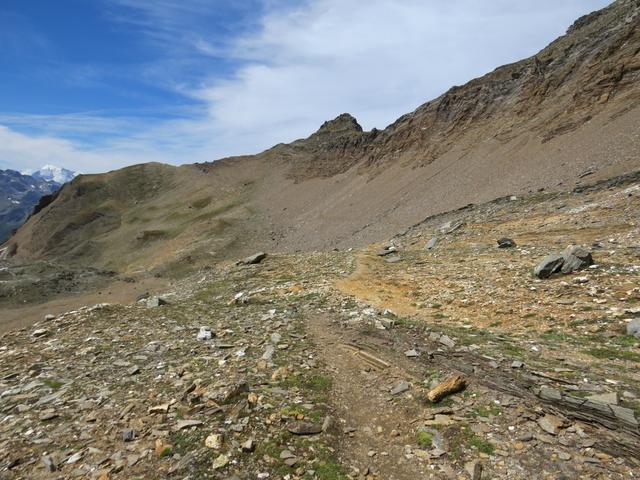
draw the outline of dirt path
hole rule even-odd
[[[351,275],[335,282],[335,286],[338,290],[347,295],[352,295],[378,308],[383,309],[387,308],[399,315],[408,316],[414,315],[419,312],[411,303],[407,290],[400,285],[385,281],[382,275],[378,275],[377,268],[377,263],[383,261],[367,252],[356,255],[356,269]]]
[[[353,331],[346,331],[326,317],[314,316],[308,320],[309,331],[323,361],[333,374],[332,398],[331,402],[338,414],[337,428],[346,434],[340,450],[344,464],[356,467],[367,478],[397,480],[421,478],[441,478],[428,471],[426,463],[411,461],[405,458],[405,445],[415,444],[415,422],[421,418],[423,410],[413,398],[414,392],[409,391],[393,396],[389,390],[403,381],[413,383],[417,381],[416,372],[410,372],[411,368],[389,348],[384,348],[383,341],[367,337],[367,344],[363,344],[363,338]],[[368,361],[369,355],[388,363],[389,367],[378,368]],[[359,356],[358,351],[364,351],[366,356]]]

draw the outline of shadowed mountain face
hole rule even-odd
[[[527,193],[542,189],[567,190],[583,182],[606,178],[640,168],[640,145],[637,139],[640,122],[640,8],[637,1],[618,0],[608,8],[579,19],[564,35],[534,57],[495,70],[483,77],[454,88],[397,120],[385,129],[365,132],[348,113],[326,123],[309,138],[278,145],[258,155],[226,159],[207,164],[173,167],[150,163],[100,175],[80,176],[64,187],[57,198],[31,219],[7,244],[23,259],[50,258],[129,271],[144,269],[177,269],[246,253],[256,249],[279,250],[342,248],[384,239],[430,215],[505,195]]]
[[[49,195],[56,191],[60,186],[60,184],[27,175],[11,170],[0,170],[0,242],[4,241],[10,236],[12,231],[20,226],[32,212],[34,208],[39,202],[42,197]]]

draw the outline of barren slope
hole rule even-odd
[[[329,122],[309,138],[273,148],[258,155],[193,166],[174,167],[154,165],[132,167],[108,174],[80,177],[66,187],[56,200],[34,217],[9,241],[7,251],[23,259],[52,258],[132,272],[142,269],[184,267],[235,256],[257,249],[284,251],[348,247],[382,239],[428,215],[506,195],[530,192],[540,189],[567,190],[584,180],[597,180],[640,168],[640,18],[638,1],[619,0],[610,7],[578,20],[568,33],[534,57],[502,68],[450,91],[401,118],[382,131],[364,132],[348,114]]]

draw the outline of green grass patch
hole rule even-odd
[[[48,387],[54,390],[58,390],[60,388],[64,385],[64,383],[60,381],[52,379],[45,379],[41,382]]]
[[[619,345],[624,346],[632,347],[636,345],[639,341],[638,339],[631,335],[621,335],[621,336],[613,338],[613,342]]]
[[[287,377],[282,383],[283,386],[287,388],[296,388],[314,391],[315,392],[325,392],[331,388],[332,382],[330,378],[322,375],[315,375],[307,378],[300,376],[295,376]]]
[[[431,448],[433,441],[433,434],[429,432],[423,431],[419,431],[416,435],[416,442],[418,446],[424,449]]]
[[[586,353],[596,358],[602,359],[617,360],[623,360],[638,363],[640,363],[640,354],[632,352],[618,348],[612,347],[606,347],[602,348],[595,348],[583,351]]]
[[[315,470],[315,478],[319,480],[347,480],[350,478],[344,472],[343,468],[333,460],[327,460],[319,463]]]
[[[479,406],[473,409],[472,414],[473,416],[477,416],[485,418],[488,418],[492,416],[497,416],[501,414],[501,408],[494,404],[485,405]]]
[[[161,452],[159,456],[161,458],[165,458],[172,455],[173,453],[173,448],[170,446],[166,446]]]
[[[482,439],[476,435],[472,435],[469,439],[467,443],[467,447],[475,449],[482,453],[489,455],[494,454],[495,446],[491,443]]]
[[[522,356],[524,352],[523,348],[520,347],[512,344],[505,343],[500,345],[500,349],[506,354],[519,357],[523,357]]]
[[[472,449],[485,454],[489,455],[493,454],[495,447],[492,443],[484,440],[472,432],[468,426],[461,425],[454,427],[448,431],[448,443],[450,446],[450,455],[453,460],[458,461],[466,460],[465,449]],[[470,455],[475,458],[477,454]]]

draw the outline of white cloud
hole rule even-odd
[[[215,81],[196,93],[209,104],[211,119],[219,129],[240,134],[248,145],[265,148],[276,142],[293,139],[311,132],[324,120],[346,111],[355,115],[366,129],[384,127],[406,112],[439,95],[455,84],[461,84],[500,65],[532,55],[565,31],[576,17],[607,4],[605,0],[531,1],[527,2],[464,0],[444,2],[433,0],[371,0],[364,2],[353,0],[311,0],[295,10],[264,16],[260,32],[237,39],[233,55],[249,63],[239,69],[232,80]]]
[[[62,138],[47,136],[25,135],[0,124],[0,168],[11,168],[19,171],[30,170],[35,170],[46,164],[51,164],[86,173],[100,171],[106,171],[130,164],[154,160],[147,154],[142,154],[133,150],[117,152],[91,149]]]
[[[609,4],[607,0],[530,0],[526,1],[438,0],[307,0],[301,3],[262,0],[266,13],[255,30],[224,39],[208,38],[206,24],[194,21],[208,2],[202,0],[180,1],[112,0],[136,10],[138,15],[127,19],[155,42],[176,42],[179,48],[167,48],[167,64],[175,65],[176,55],[190,49],[191,55],[220,56],[239,65],[231,77],[220,78],[216,71],[208,72],[206,81],[198,85],[180,84],[179,92],[202,102],[203,110],[186,118],[150,121],[141,117],[115,120],[94,119],[76,126],[84,136],[81,140],[64,140],[58,137],[72,138],[74,116],[61,121],[58,129],[41,138],[0,127],[0,159],[15,165],[16,161],[34,168],[46,162],[84,171],[100,171],[131,163],[154,160],[181,163],[211,160],[233,154],[254,153],[278,143],[311,134],[324,121],[346,111],[356,116],[365,128],[381,128],[456,84],[461,84],[502,64],[534,54],[566,30],[576,17]],[[93,144],[85,144],[92,128],[102,136]],[[175,35],[182,30],[189,35]],[[158,85],[164,81],[158,74]]]

